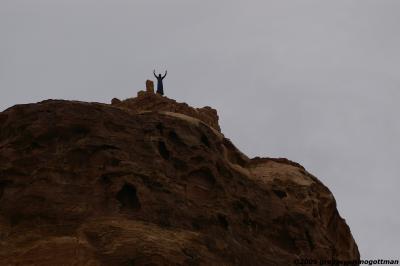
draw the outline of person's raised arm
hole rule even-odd
[[[153,74],[157,79],[156,73],[155,75],[155,70],[153,70]]]
[[[167,70],[166,69],[165,74],[162,78],[163,80],[167,74]]]

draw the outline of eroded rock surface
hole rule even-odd
[[[158,94],[151,93],[151,89],[147,89],[153,85],[146,83],[146,91],[138,91],[138,97],[133,98],[129,98],[123,101],[114,101],[112,104],[119,107],[128,109],[136,113],[146,111],[165,111],[183,114],[187,115],[191,117],[196,118],[204,122],[208,125],[217,130],[220,131],[220,127],[218,122],[219,118],[216,110],[208,106],[201,108],[194,108],[185,103],[179,103],[174,100]]]
[[[348,227],[337,211],[333,195],[325,186],[301,166],[286,159],[256,158],[250,159],[235,148],[233,144],[219,132],[218,117],[215,111],[203,112],[158,95],[146,95],[108,105],[104,104],[50,100],[35,104],[19,105],[0,113],[0,265],[209,265],[292,265],[296,258],[359,259],[359,252]]]

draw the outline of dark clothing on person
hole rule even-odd
[[[163,84],[162,79],[161,77],[157,77],[157,90],[156,92],[162,95],[164,94],[163,88]]]
[[[167,71],[166,71],[164,76],[160,76],[162,75],[160,74],[157,76],[154,71],[153,73],[157,80],[157,89],[156,93],[161,94],[159,95],[164,95],[163,86],[163,80],[167,74]]]

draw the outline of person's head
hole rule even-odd
[[[161,78],[162,77],[161,74],[158,74],[158,77]]]

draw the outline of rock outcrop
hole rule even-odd
[[[139,91],[137,98],[129,98],[125,100],[121,101],[117,99],[112,101],[112,105],[129,110],[129,111],[137,113],[152,111],[166,111],[180,114],[184,114],[191,117],[196,118],[202,121],[211,127],[219,131],[220,131],[220,127],[218,122],[219,118],[216,110],[208,106],[201,108],[194,108],[185,103],[179,103],[174,100],[158,94],[151,93],[151,85],[148,83],[146,83],[147,86],[146,91]]]
[[[155,93],[154,90],[154,82],[150,80],[147,80],[146,83],[146,93],[154,94]]]
[[[139,97],[122,101],[114,100],[113,105],[56,100],[49,100],[35,104],[18,105],[0,113],[0,257],[1,265],[221,265],[294,265],[294,259],[309,258],[341,259],[346,260],[359,259],[358,249],[348,227],[337,211],[333,195],[320,181],[298,164],[285,159],[261,158],[249,159],[221,134],[216,111],[210,108],[196,109],[155,94],[145,93]]]

